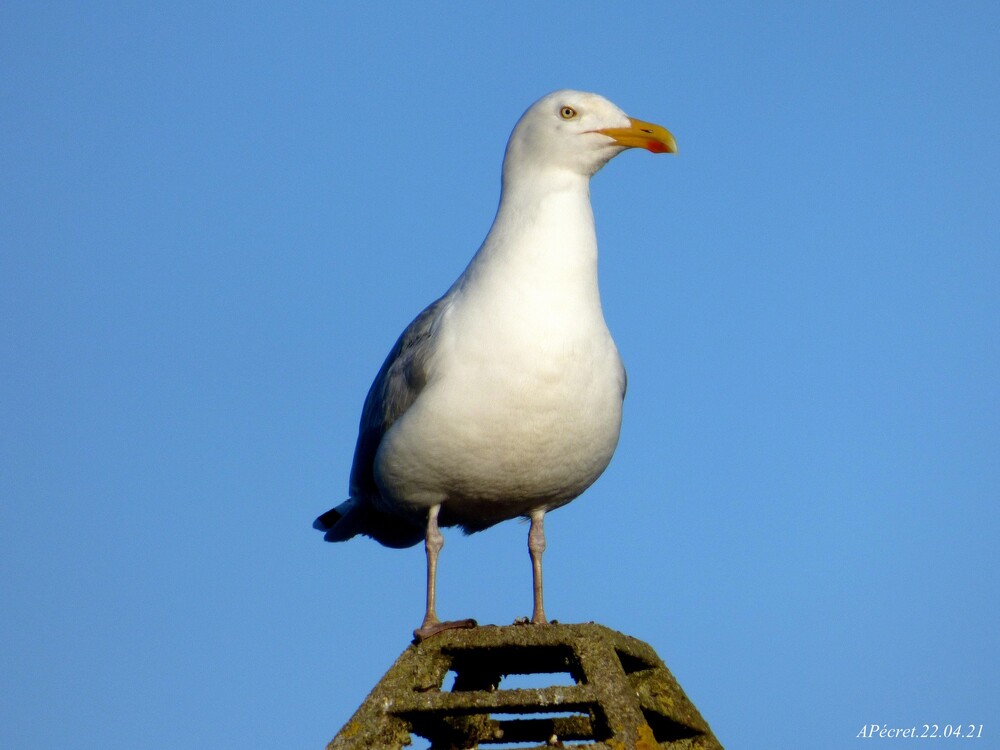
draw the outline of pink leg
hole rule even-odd
[[[544,612],[542,576],[542,555],[546,547],[543,522],[545,511],[539,510],[531,513],[530,517],[531,521],[528,540],[528,548],[532,563],[533,575],[533,612],[531,620],[531,624],[546,624],[547,620]]]
[[[443,622],[438,619],[436,612],[436,576],[438,556],[444,545],[444,539],[439,529],[437,520],[440,510],[440,505],[436,505],[429,508],[425,544],[427,563],[426,609],[421,627],[414,631],[414,637],[419,642],[431,636],[448,629],[457,628],[470,628],[476,626],[476,621],[470,619],[464,620]]]

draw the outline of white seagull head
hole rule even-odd
[[[570,90],[560,90],[542,97],[524,113],[513,130],[507,148],[504,163],[505,176],[514,171],[521,174],[542,170],[565,170],[587,177],[592,176],[612,158],[627,148],[640,147],[655,153],[676,153],[676,143],[671,133],[661,126],[631,118],[611,102],[597,94]]]

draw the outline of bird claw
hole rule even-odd
[[[469,629],[477,627],[478,624],[476,620],[470,618],[462,620],[438,622],[423,626],[413,631],[414,639],[414,643],[419,643],[441,632],[452,629]]]
[[[526,616],[515,618],[513,625],[517,626],[530,625],[545,625],[550,624],[555,625],[560,622],[557,620],[546,620],[544,619],[537,621],[531,619]]]

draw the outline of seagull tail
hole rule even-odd
[[[380,512],[373,507],[371,503],[361,499],[353,497],[322,514],[313,523],[313,528],[325,532],[324,539],[328,542],[339,542],[346,541],[359,534],[371,537],[383,545],[394,548],[403,548],[412,546],[423,540],[425,535],[423,528],[403,518]]]
[[[361,532],[356,523],[351,523],[352,520],[356,521],[357,511],[360,502],[356,498],[351,498],[327,511],[315,519],[312,525],[314,529],[325,532],[325,540],[332,542],[346,541]]]

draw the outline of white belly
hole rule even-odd
[[[438,372],[407,412],[386,432],[376,458],[375,475],[385,502],[414,510],[443,502],[443,513],[454,520],[482,527],[541,508],[551,509],[570,501],[586,489],[604,471],[616,447],[620,431],[624,373],[614,344],[601,318],[595,326],[559,331],[516,328],[516,333],[495,332],[488,341],[461,337],[442,346]]]

